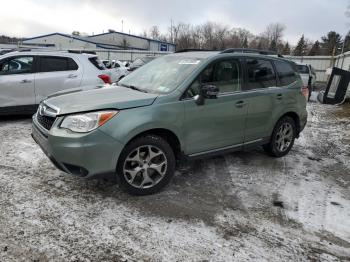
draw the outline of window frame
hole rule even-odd
[[[37,56],[35,55],[17,55],[8,57],[5,58],[0,60],[0,62],[8,62],[17,58],[28,57],[32,57],[33,59],[32,66],[30,72],[26,72],[10,73],[2,73],[0,70],[0,76],[5,75],[3,76],[14,75],[23,75],[32,74],[36,72],[37,66]]]
[[[243,62],[242,62],[244,66],[244,74],[245,78],[244,79],[244,83],[242,86],[242,92],[260,91],[269,89],[270,88],[278,88],[279,80],[274,62],[276,60],[263,57],[250,57],[246,56],[241,58]],[[270,62],[274,71],[276,80],[275,82],[275,86],[271,87],[258,88],[250,89],[249,86],[250,83],[249,80],[248,66],[247,61],[248,59],[252,59],[263,60]]]
[[[194,79],[187,87],[180,97],[180,100],[194,100],[194,97],[186,97],[187,92],[195,81],[199,78],[200,78],[202,73],[209,67],[220,62],[227,61],[231,61],[233,60],[237,62],[239,67],[239,78],[240,90],[230,92],[220,93],[219,91],[218,97],[236,94],[241,92],[243,91],[242,86],[244,85],[244,81],[245,69],[244,69],[241,57],[233,56],[231,57],[221,57],[213,61],[206,65],[204,69],[199,72]],[[201,78],[200,80],[200,85],[202,85]]]

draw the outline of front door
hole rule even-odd
[[[6,58],[0,61],[0,107],[3,107],[17,109],[21,111],[26,110],[26,107],[32,107],[35,103],[34,80],[33,68],[34,62],[34,56],[16,56],[14,57]]]
[[[206,68],[187,90],[183,101],[185,108],[185,131],[184,129],[186,145],[185,153],[189,155],[205,153],[227,148],[239,147],[243,143],[244,135],[244,128],[247,111],[247,107],[244,98],[245,95],[241,93],[242,72],[240,62],[236,59],[228,59],[215,62]],[[208,84],[217,86],[220,90],[217,99],[206,99],[204,105],[197,105],[196,100],[201,85],[208,85]]]

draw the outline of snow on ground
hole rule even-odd
[[[267,156],[260,148],[246,152],[239,152],[192,163],[178,172],[169,186],[159,194],[143,197],[134,197],[125,193],[111,180],[87,180],[71,176],[56,170],[30,137],[30,118],[8,118],[0,122],[0,261],[206,261],[340,261],[350,260],[350,105],[333,106],[310,103],[308,107],[309,115],[308,125],[288,156],[278,159]]]

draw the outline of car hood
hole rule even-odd
[[[44,99],[46,99],[58,96],[74,93],[83,91],[87,90],[98,89],[106,87],[110,87],[109,83],[104,85],[95,85],[79,87],[62,90],[49,95]]]
[[[47,99],[43,103],[59,111],[57,115],[62,115],[67,114],[106,109],[123,109],[139,107],[151,105],[158,96],[155,94],[145,93],[127,88],[118,86],[111,86],[98,89],[88,90],[84,90],[77,92],[68,91],[68,93],[62,93]]]

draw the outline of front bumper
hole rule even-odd
[[[49,132],[39,124],[36,119],[36,115],[33,116],[32,132],[32,136],[35,141],[57,168],[67,173],[80,176],[89,177],[102,174],[107,174],[115,172],[118,159],[124,145],[98,129],[91,132],[90,133],[80,134],[73,133],[67,130],[57,128],[54,125]]]

